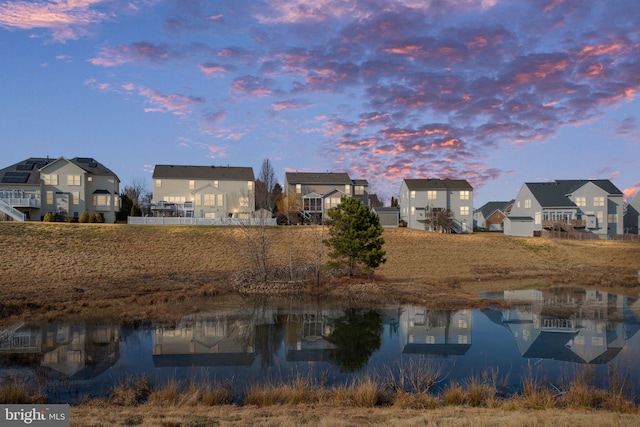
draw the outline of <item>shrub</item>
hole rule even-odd
[[[96,213],[95,215],[96,223],[104,223],[104,218],[102,214],[100,213]]]
[[[89,216],[89,223],[97,223],[97,217],[95,213],[91,213]]]
[[[78,221],[80,222],[78,223],[88,223],[90,219],[90,215],[85,211],[83,211],[79,217]]]
[[[49,212],[44,215],[43,220],[45,222],[54,222],[55,218],[53,214]]]

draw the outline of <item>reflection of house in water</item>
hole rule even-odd
[[[275,323],[276,315],[274,310],[264,309],[257,312],[246,310],[226,310],[207,313],[200,313],[184,317],[178,324],[172,326],[160,325],[155,328],[153,339],[153,358],[155,366],[219,366],[248,365],[252,364],[255,357],[255,330],[257,325],[270,324]]]
[[[400,342],[403,353],[424,354],[444,357],[465,354],[471,346],[472,310],[449,311],[433,310],[412,306],[406,306],[400,316]]]
[[[328,352],[337,348],[334,344],[330,343],[327,339],[333,331],[333,320],[339,318],[345,314],[341,311],[323,309],[314,307],[280,311],[281,318],[284,322],[286,330],[286,361],[293,361],[316,362],[329,360]]]
[[[14,363],[35,368],[44,368],[54,375],[65,379],[78,380],[92,378],[98,375],[114,364],[119,357],[119,328],[112,325],[89,324],[83,323],[66,323],[39,325],[26,325],[21,323],[0,331],[0,356]]]
[[[619,353],[627,340],[638,331],[638,322],[627,306],[625,297],[598,291],[575,288],[557,288],[548,290],[504,291],[503,298],[511,303],[511,308],[500,311],[488,310],[483,311],[491,320],[506,327],[513,335],[522,357],[552,359],[591,364],[607,363]]]

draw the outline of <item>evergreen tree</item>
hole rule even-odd
[[[328,210],[325,222],[328,228],[329,238],[323,241],[330,248],[329,257],[333,259],[335,264],[348,267],[349,276],[353,275],[357,266],[361,265],[367,270],[373,270],[386,261],[385,252],[382,248],[385,240],[381,237],[383,230],[377,215],[357,199],[343,196],[340,203],[336,206]]]

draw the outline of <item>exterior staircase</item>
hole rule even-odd
[[[26,214],[25,214],[14,208],[10,205],[4,201],[0,200],[0,211],[13,218],[14,220],[22,222],[26,220]]]

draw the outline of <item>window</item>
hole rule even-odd
[[[524,200],[524,208],[527,209],[531,208],[531,199],[528,199]]]
[[[45,174],[44,176],[43,174],[44,184],[47,185],[58,185],[58,175],[56,174]]]
[[[46,194],[46,204],[51,205],[53,204],[53,191],[47,191]]]
[[[534,223],[537,224],[541,224],[541,212],[535,212],[535,216]]]
[[[427,193],[427,199],[429,200],[433,200],[437,199],[437,191],[433,190],[428,190]]]
[[[410,197],[411,199],[415,199],[416,194],[415,191],[411,191],[410,193]]]
[[[415,215],[415,207],[413,206],[411,206],[411,215]]]
[[[458,328],[465,329],[469,328],[468,327],[468,323],[466,319],[458,319]]]
[[[470,210],[469,207],[470,206],[461,206],[460,209],[460,215],[462,216],[469,215]]]
[[[93,202],[94,206],[108,206],[110,203],[110,196],[108,195],[94,195],[93,198]]]
[[[175,203],[180,204],[184,204],[186,200],[186,197],[182,196],[165,196],[164,199],[165,202]]]
[[[295,192],[299,194],[302,193],[301,184],[296,184],[295,187]]]
[[[593,202],[594,206],[604,206],[604,197],[600,196],[601,197],[594,197]]]
[[[241,197],[240,196],[239,201],[240,206],[244,207],[248,207],[249,205],[249,198],[247,197]]]
[[[517,201],[516,203],[516,207],[519,208],[520,208],[520,201]]]
[[[458,335],[458,344],[468,344],[468,336],[466,335]]]
[[[470,191],[466,190],[462,190],[461,192],[460,190],[460,200],[470,200]]]
[[[597,212],[597,217],[598,225],[600,226],[604,221],[604,216],[603,212]]]
[[[155,187],[157,188],[161,188],[162,186],[162,180],[160,179],[156,179],[155,182]]]
[[[247,182],[248,188],[248,190],[251,191],[253,190],[253,181],[249,181]]]
[[[427,335],[425,339],[425,343],[428,344],[435,344],[435,336],[433,335]]]
[[[205,212],[205,218],[215,218],[215,212]]]
[[[222,194],[218,194],[220,195],[217,195],[217,206],[224,206],[224,199]]]
[[[586,205],[586,197],[576,197],[575,200],[575,204],[580,207],[585,207]]]
[[[307,211],[319,212],[322,210],[321,205],[321,199],[319,198],[304,198],[303,202],[304,206],[304,210]]]
[[[79,205],[80,201],[80,192],[72,192],[71,195],[72,204],[75,205]]]
[[[195,188],[195,180],[189,180],[189,188],[190,190],[194,190]]]
[[[350,195],[351,193],[351,185],[347,184],[345,186],[345,190],[344,190],[346,194]]]
[[[92,176],[88,176],[87,179],[88,182],[92,182],[92,178],[93,180]]]
[[[609,214],[608,217],[608,223],[617,223],[618,221],[618,214]]]
[[[328,209],[329,209],[336,206],[340,203],[341,199],[340,197],[330,197],[332,198],[327,198],[325,204],[326,204],[325,208]]]
[[[214,180],[213,183],[214,188],[218,188],[219,186],[219,182],[218,180]]]
[[[81,184],[81,179],[80,175],[67,175],[67,185],[72,186],[80,186]]]
[[[356,185],[355,188],[355,195],[364,195],[364,186],[360,185]]]

